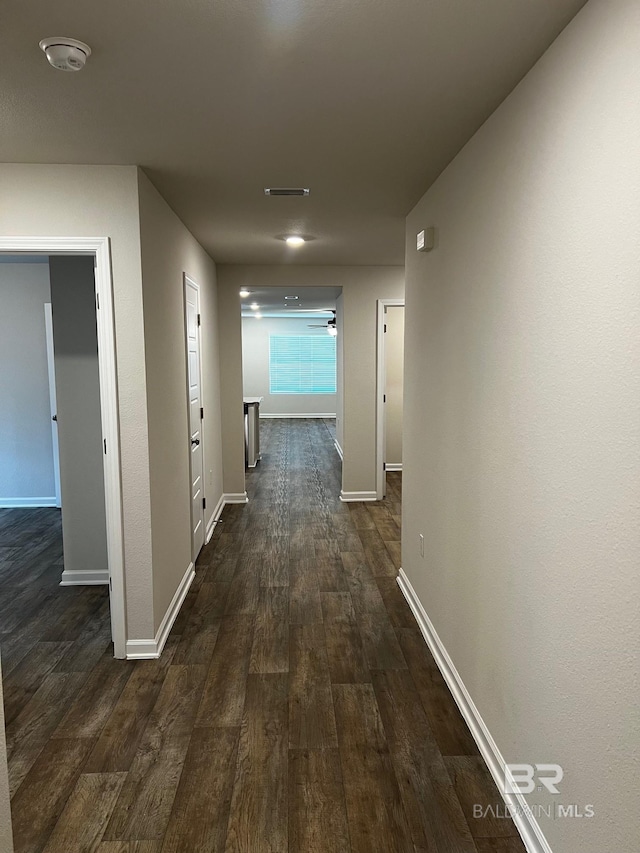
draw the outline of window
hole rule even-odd
[[[269,341],[270,345],[269,368],[271,394],[328,394],[336,392],[336,338],[321,333],[320,335],[270,335]]]

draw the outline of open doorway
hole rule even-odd
[[[17,341],[5,342],[2,364],[3,417],[12,422],[3,426],[3,445],[0,451],[0,505],[5,516],[15,510],[23,514],[31,533],[6,550],[3,556],[19,556],[10,550],[37,546],[37,521],[48,527],[49,555],[55,560],[64,540],[64,557],[58,556],[59,585],[105,587],[109,619],[108,626],[116,657],[125,657],[125,633],[121,488],[110,262],[108,240],[100,238],[0,238],[0,255],[9,262],[0,265],[5,272],[21,268],[22,276],[15,272],[16,286],[9,306],[10,282],[5,282],[5,307],[16,313]],[[40,271],[29,288],[31,300],[20,300],[21,279],[37,267]],[[60,495],[58,499],[54,445],[57,436],[59,449]],[[62,522],[56,535],[56,519],[61,516],[56,504],[62,504]],[[51,408],[53,397],[50,379],[55,387],[55,412]],[[49,360],[47,356],[47,325],[50,333]],[[5,531],[12,529],[11,519],[5,518]],[[50,324],[45,319],[48,314],[47,304],[51,305]],[[57,430],[50,428],[55,415]],[[23,382],[30,386],[25,396]]]
[[[378,300],[377,323],[377,424],[376,463],[376,492],[378,501],[385,498],[387,491],[387,474],[397,474],[402,471],[403,381],[404,363],[404,300]]]
[[[258,410],[260,420],[283,423],[295,419],[314,419],[323,422],[333,444],[339,434],[342,386],[339,329],[340,323],[341,287],[266,287],[254,289],[250,286],[242,292],[243,396],[247,413],[246,436],[246,461],[248,470],[254,468],[260,458],[259,446],[257,455],[250,427],[256,424],[248,419]]]

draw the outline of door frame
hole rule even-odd
[[[183,272],[183,302],[185,345],[186,373],[185,378],[186,386],[189,439],[191,434],[190,411],[189,364],[189,348],[187,321],[187,286],[193,287],[197,293],[198,305],[198,313],[201,314],[201,287],[189,273]],[[206,450],[204,436],[204,426],[205,420],[202,416],[200,423],[200,445],[202,456],[202,494],[204,499],[206,491]],[[204,411],[202,371],[202,326],[197,326],[199,384],[201,405]],[[192,562],[194,566],[198,555],[193,553],[193,531],[194,527],[192,486],[193,480],[190,452],[189,459],[189,493],[192,548]],[[207,543],[207,527],[205,510],[203,505],[202,511],[203,545]]]
[[[66,255],[93,255],[95,266],[96,311],[101,412],[104,453],[103,458],[105,490],[106,520],[112,638],[115,658],[126,658],[126,624],[122,490],[116,352],[110,241],[108,237],[0,237],[0,252],[15,254]]]
[[[386,477],[384,467],[385,443],[385,416],[384,399],[386,379],[385,362],[385,334],[384,330],[386,309],[390,307],[405,307],[405,299],[377,299],[377,330],[376,343],[377,347],[376,366],[376,492],[377,500],[383,500],[385,492]]]

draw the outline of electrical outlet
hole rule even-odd
[[[423,534],[419,534],[420,554],[421,557],[424,558],[424,538]]]

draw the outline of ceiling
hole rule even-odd
[[[141,164],[163,195],[216,261],[229,263],[404,264],[404,217],[436,177],[541,55],[586,0],[194,0],[54,0],[3,0],[1,9],[0,162],[39,163]],[[75,74],[54,71],[37,46],[42,37],[62,35],[86,41],[94,51],[84,71]],[[312,189],[309,199],[264,197],[264,186],[303,186]],[[300,249],[287,248],[281,237],[292,232],[314,237]]]
[[[259,313],[263,316],[275,316],[282,317],[286,316],[307,317],[318,313],[321,319],[330,318],[335,307],[336,299],[341,291],[340,287],[324,287],[302,287],[298,288],[284,287],[249,287],[249,296],[242,299],[242,316],[250,316],[254,314],[250,306],[256,303],[259,307]]]

